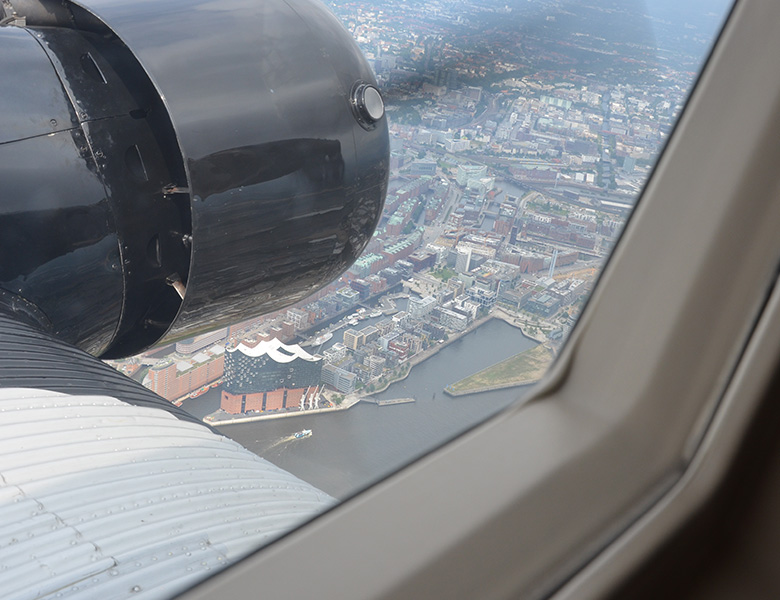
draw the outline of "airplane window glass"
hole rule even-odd
[[[326,4],[352,34],[374,69],[381,98],[371,86],[362,91],[366,114],[382,119],[382,100],[390,131],[390,180],[383,215],[364,253],[339,280],[283,310],[112,364],[245,447],[339,500],[347,497],[518,400],[539,380],[566,340],[651,171],[729,9],[728,0],[476,0],[403,1],[331,0]]]

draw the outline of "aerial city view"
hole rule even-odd
[[[713,3],[691,2],[684,10],[666,0],[653,3],[592,0],[382,2],[359,0],[327,3],[368,57],[384,95],[390,133],[390,178],[384,213],[365,252],[344,275],[308,298],[285,309],[111,364],[262,456],[335,497],[344,498],[522,397],[543,375],[565,341],[612,250],[703,63],[724,15],[701,9]]]

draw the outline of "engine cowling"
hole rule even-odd
[[[386,118],[371,70],[352,39],[329,11],[315,0],[222,0],[217,4],[203,0],[93,0],[86,2],[11,0],[5,6],[0,33],[0,78],[3,82],[0,118],[0,299],[65,340],[104,358],[131,355],[160,342],[172,341],[280,308],[307,296],[347,269],[367,244],[379,219],[387,186],[389,151]]]

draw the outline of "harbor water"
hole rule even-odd
[[[449,345],[427,360],[414,367],[406,379],[393,384],[374,398],[379,399],[414,398],[416,402],[387,405],[360,403],[346,411],[221,426],[219,430],[249,449],[337,498],[344,498],[380,479],[501,410],[527,392],[527,387],[518,387],[453,398],[442,393],[445,386],[520,352],[536,346],[536,342],[527,338],[517,329],[500,320],[493,319]],[[201,417],[216,409],[219,403],[219,390],[215,389],[185,404],[184,408]],[[295,432],[311,428],[313,435],[305,439],[289,439]]]

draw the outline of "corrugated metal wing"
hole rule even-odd
[[[106,598],[164,598],[173,595],[315,515],[333,503],[329,496],[251,453],[233,441],[159,409],[130,405],[108,396],[76,396],[41,390],[0,389],[0,589],[3,597],[18,599],[85,597]]]

